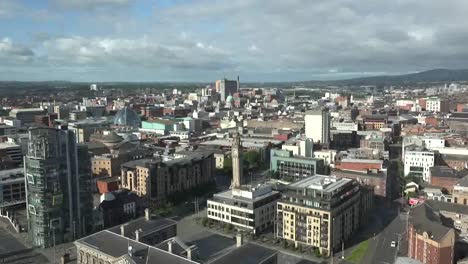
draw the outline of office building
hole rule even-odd
[[[45,110],[41,108],[25,108],[23,109],[12,109],[9,114],[9,116],[13,118],[21,121],[21,124],[25,125],[33,123],[36,115],[42,115],[46,113],[46,110]]]
[[[239,80],[236,81],[234,80],[223,79],[219,81],[219,92],[221,96],[221,102],[225,102],[228,96],[231,95],[231,96],[238,92],[239,84]],[[218,87],[218,82],[216,84]]]
[[[92,219],[92,198],[90,190],[90,182],[91,178],[90,163],[87,148],[81,145],[77,145],[74,133],[66,129],[44,128],[29,129],[29,138],[28,149],[25,159],[25,173],[27,185],[27,212],[29,224],[29,232],[31,236],[33,245],[39,247],[51,247],[54,243],[58,244],[67,241],[71,241],[88,233],[93,226]]]
[[[21,146],[13,143],[7,142],[1,142],[0,145],[0,169],[9,169],[16,168],[22,165],[23,158],[23,154],[21,148]]]
[[[307,138],[311,138],[314,143],[319,143],[323,145],[328,146],[330,142],[330,117],[328,109],[324,108],[325,109],[307,111],[304,118],[305,122],[305,134]]]
[[[297,156],[293,156],[293,152],[286,150],[271,150],[270,164],[270,168],[272,172],[278,174],[279,178],[284,179],[288,179],[291,181],[302,179],[316,174],[320,174],[324,173],[325,163],[323,159],[319,158],[309,158]]]
[[[296,246],[300,245],[318,248],[321,254],[328,257],[332,251],[341,250],[342,243],[347,241],[359,227],[363,219],[362,215],[367,213],[368,207],[368,203],[361,203],[363,193],[360,186],[357,181],[346,178],[339,178],[322,175],[315,175],[287,185],[282,193],[283,196],[277,204],[277,225],[276,232],[278,237],[294,242]]]
[[[409,214],[408,233],[408,256],[422,263],[439,264],[443,264],[454,263],[454,252],[456,235],[454,229],[449,227],[444,226],[440,215],[433,211],[432,207],[428,204],[422,203],[411,209]]]
[[[9,206],[21,204],[25,203],[26,199],[25,185],[24,176],[24,168],[16,168],[14,169],[4,170],[0,170],[0,208],[8,207]]]
[[[209,219],[226,224],[232,224],[236,229],[245,230],[258,234],[267,229],[272,227],[275,218],[276,210],[276,203],[280,197],[280,193],[272,190],[270,186],[249,186],[246,185],[215,194],[207,203],[207,215]]]
[[[411,175],[415,176],[420,177],[426,182],[431,182],[430,175],[430,168],[434,166],[435,156],[434,152],[425,148],[412,145],[405,148],[404,161],[404,175],[406,176]]]

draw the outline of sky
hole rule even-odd
[[[433,1],[429,0],[177,0],[0,0],[0,80],[33,81],[59,80],[93,82],[106,81],[127,81],[136,82],[159,81],[213,81],[224,77],[235,78],[240,75],[241,81],[289,81],[343,79],[361,76],[408,73],[437,68],[463,69],[468,67],[468,0]]]

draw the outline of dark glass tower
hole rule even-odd
[[[41,247],[50,247],[56,244],[73,240],[84,235],[92,229],[92,198],[90,190],[91,173],[90,162],[86,146],[77,145],[74,133],[66,129],[44,128],[34,128],[29,130],[29,139],[27,155],[24,157],[27,192],[27,208],[29,224],[29,232],[32,237],[33,245]]]

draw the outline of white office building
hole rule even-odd
[[[323,109],[307,111],[305,115],[305,133],[307,138],[311,138],[315,142],[320,143],[324,145],[329,145],[330,141],[330,115],[328,109],[325,108]]]
[[[207,214],[208,218],[222,223],[231,224],[237,229],[250,231],[256,234],[272,227],[276,216],[276,203],[281,196],[277,191],[273,191],[270,186],[260,186],[252,187],[244,185],[238,188],[231,189],[214,195],[213,198],[207,201]]]
[[[407,176],[411,174],[417,176],[421,177],[425,182],[430,182],[430,168],[434,166],[434,152],[430,150],[421,147],[415,146],[408,146],[405,151],[404,162],[404,175]]]

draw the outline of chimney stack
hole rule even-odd
[[[147,221],[150,220],[150,212],[149,208],[146,208],[145,211],[145,218]]]
[[[195,247],[197,246],[193,245],[188,248],[187,249],[187,259],[192,260],[192,251],[193,251],[197,248]]]
[[[243,243],[243,235],[240,233],[239,232],[236,236],[236,247],[241,247]]]
[[[120,228],[121,237],[122,236],[126,237],[125,236],[125,225],[121,225]]]
[[[140,231],[139,229],[135,231],[135,240],[139,242],[140,236],[141,229]]]
[[[171,253],[172,253],[172,246],[174,242],[172,239],[168,241],[168,252]]]

